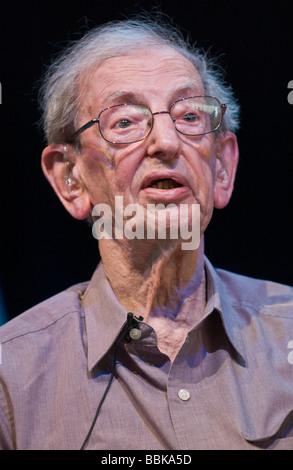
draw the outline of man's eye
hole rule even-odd
[[[117,122],[116,127],[123,129],[128,128],[131,124],[131,122],[130,121],[126,119],[123,119]]]
[[[198,115],[197,117],[196,115],[191,113],[188,113],[183,116],[184,121],[192,123],[194,122],[198,119]]]

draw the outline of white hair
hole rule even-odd
[[[80,39],[70,44],[47,69],[40,92],[40,103],[42,110],[42,126],[48,143],[67,143],[74,132],[78,117],[81,99],[81,89],[80,85],[85,73],[89,73],[107,59],[128,54],[149,46],[169,46],[178,52],[192,63],[201,77],[205,93],[207,95],[216,97],[220,102],[228,106],[220,130],[229,130],[235,133],[239,126],[239,106],[231,88],[225,82],[223,71],[216,63],[215,59],[210,58],[207,54],[184,39],[180,31],[168,23],[145,16],[121,21],[113,21],[90,30]]]

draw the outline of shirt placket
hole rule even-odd
[[[216,442],[207,428],[207,419],[209,412],[206,408],[206,403],[202,395],[201,378],[201,371],[204,366],[205,355],[206,353],[202,344],[201,339],[200,329],[189,334],[183,347],[177,356],[170,370],[168,379],[167,394],[171,418],[178,443],[179,443],[179,450],[202,449],[206,450],[217,448]]]

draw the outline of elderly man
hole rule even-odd
[[[76,219],[92,219],[94,235],[98,238],[101,260],[90,282],[74,286],[33,308],[1,328],[0,444],[3,449],[178,449],[292,449],[293,367],[289,349],[293,339],[293,290],[289,287],[266,281],[253,279],[214,269],[204,255],[204,233],[211,219],[214,207],[225,208],[231,196],[238,162],[237,132],[239,111],[231,90],[202,52],[186,44],[178,32],[152,21],[128,20],[96,28],[68,48],[48,71],[42,92],[44,123],[48,144],[42,155],[43,171],[66,209]]]

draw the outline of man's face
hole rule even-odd
[[[185,136],[177,132],[169,114],[154,115],[154,124],[151,134],[144,140],[136,143],[125,145],[110,144],[102,138],[96,124],[81,134],[82,154],[77,160],[79,175],[88,194],[92,205],[103,203],[110,205],[114,214],[115,196],[123,196],[124,207],[131,203],[138,203],[144,207],[148,204],[200,204],[201,212],[201,231],[205,230],[213,212],[213,191],[215,168],[215,135],[212,133],[200,136]],[[176,51],[166,48],[148,48],[137,53],[126,56],[108,59],[88,77],[83,82],[84,99],[80,111],[78,124],[81,126],[99,115],[100,111],[106,107],[127,102],[143,104],[149,107],[153,113],[160,111],[167,111],[173,102],[185,97],[204,94],[202,82],[194,66]],[[156,181],[169,178],[170,184],[158,187]]]

